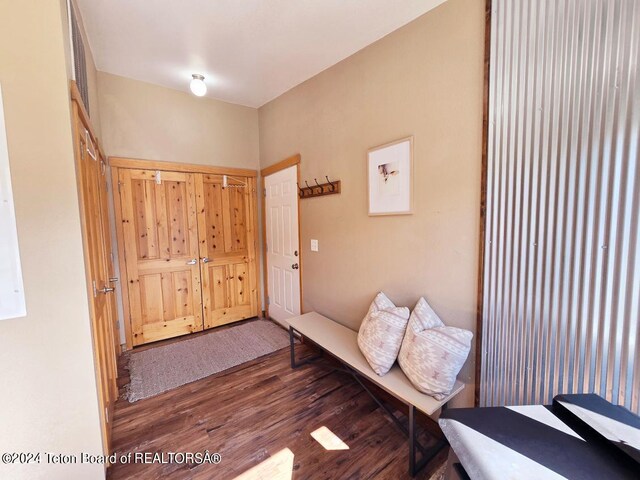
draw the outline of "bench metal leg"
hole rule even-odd
[[[347,367],[347,370],[339,369],[335,369],[344,372],[351,374],[352,376],[360,385],[365,391],[375,402],[379,407],[387,413],[388,417],[390,417],[405,436],[409,436],[409,430],[405,426],[381,400],[373,393],[359,377],[355,371]]]
[[[417,438],[416,414],[414,405],[409,405],[408,420],[408,428],[395,416],[391,409],[386,406],[366,385],[360,378],[359,372],[351,368],[347,365],[343,363],[344,369],[338,368],[334,368],[334,370],[349,374],[356,380],[365,391],[376,403],[394,422],[401,432],[408,437],[409,449],[409,473],[413,477],[447,444],[445,440],[439,440],[430,448],[425,448]],[[320,354],[298,362],[295,357],[295,334],[297,331],[291,326],[289,326],[291,368],[295,369],[301,366],[312,362],[322,357],[323,352],[321,349]],[[416,459],[419,452],[420,460]]]
[[[290,348],[290,352],[291,368],[295,369],[301,366],[312,362],[322,357],[322,351],[320,354],[298,362],[295,358],[295,337],[294,333],[296,330],[291,326],[289,326]]]
[[[290,351],[291,366],[292,370],[296,368],[295,358],[294,337],[294,331],[293,327],[289,326]]]
[[[396,417],[389,407],[388,407],[372,392],[360,378],[356,371],[345,365],[345,369],[334,369],[339,371],[351,374],[354,379],[358,382],[363,389],[375,402],[394,422],[401,432],[407,436],[409,445],[409,473],[413,477],[431,460],[435,457],[440,450],[446,445],[446,440],[439,440],[430,448],[425,448],[417,437],[417,432],[415,407],[409,404],[408,419],[408,428]],[[420,460],[417,462],[417,454],[420,453]]]
[[[415,408],[413,405],[409,405],[409,410],[408,414],[409,420],[409,474],[413,477],[427,464],[430,462],[447,443],[445,440],[441,439],[438,440],[435,445],[428,449],[425,449],[417,439],[417,435],[415,417]],[[421,456],[419,461],[417,460],[416,449],[420,450]]]
[[[416,468],[416,457],[415,446],[416,442],[415,421],[415,408],[413,405],[409,405],[409,410],[408,414],[409,418],[409,472],[412,477],[417,473]]]

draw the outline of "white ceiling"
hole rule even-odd
[[[202,73],[208,86],[207,96],[234,103],[258,107],[425,13],[446,0],[77,0],[98,70],[185,91],[192,73]]]

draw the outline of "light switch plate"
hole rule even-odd
[[[319,245],[318,240],[314,239],[312,239],[311,242],[311,251],[318,252],[319,250]]]

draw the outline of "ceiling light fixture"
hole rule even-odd
[[[190,83],[190,88],[193,94],[200,97],[206,95],[207,87],[204,81],[204,76],[199,74],[192,74],[192,79]]]

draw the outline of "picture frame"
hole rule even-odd
[[[413,159],[414,137],[409,136],[369,149],[367,153],[368,183],[368,216],[401,215],[413,214]]]

